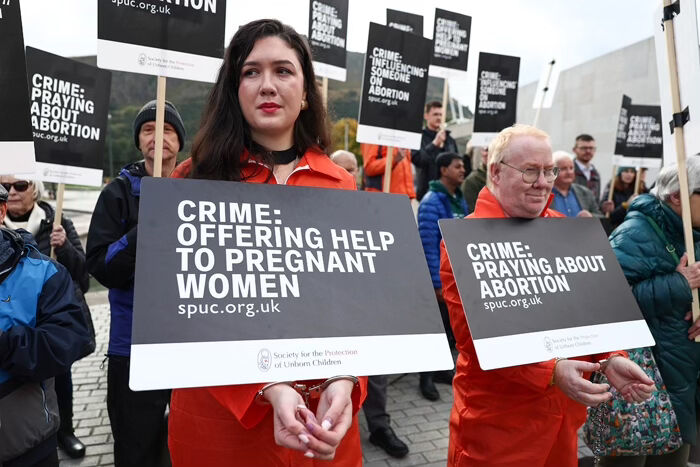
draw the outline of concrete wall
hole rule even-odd
[[[551,108],[541,110],[538,126],[551,135],[553,150],[565,150],[571,153],[575,137],[581,133],[589,133],[596,139],[598,150],[593,162],[598,169],[605,184],[611,177],[611,160],[614,148],[616,127],[623,93],[630,96],[634,104],[656,105],[660,103],[654,39],[649,38],[566,70],[562,71]],[[518,97],[518,122],[532,124],[536,112],[532,106],[537,83],[531,83],[520,87]],[[648,181],[655,178],[655,173],[650,172]]]

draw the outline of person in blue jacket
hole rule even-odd
[[[439,273],[440,257],[440,243],[442,238],[438,223],[440,219],[465,217],[470,212],[459,187],[465,179],[465,170],[462,156],[452,152],[443,152],[435,159],[440,178],[429,182],[429,190],[420,203],[418,211],[418,222],[419,232],[445,329],[451,348],[454,348],[455,342],[449,320],[448,310],[442,296],[442,286]],[[430,401],[439,399],[439,392],[433,383],[438,382],[451,384],[453,371],[445,372],[425,372],[420,374],[420,389],[423,396]]]
[[[78,359],[89,342],[89,335],[80,303],[75,294],[73,281],[65,267],[40,253],[30,234],[25,231],[0,228],[0,465],[7,467],[37,466],[58,467],[56,434],[60,423],[53,378],[70,370],[71,364]],[[7,191],[0,185],[0,225],[7,212]]]
[[[696,416],[696,401],[698,397],[698,379],[700,372],[700,344],[693,339],[700,334],[700,319],[693,324],[690,310],[692,299],[691,290],[700,287],[700,261],[689,266],[684,240],[681,212],[681,199],[677,165],[673,164],[662,169],[652,193],[639,195],[630,205],[624,221],[610,236],[610,243],[654,338],[656,345],[652,348],[660,373],[668,391],[678,422],[684,444],[676,451],[659,456],[634,459],[629,456],[622,458],[604,458],[600,465],[608,466],[627,465],[662,465],[670,467],[687,465],[690,444],[695,444],[697,431]],[[696,258],[700,258],[700,155],[690,157],[686,160],[690,195],[689,201]]]
[[[141,180],[146,176],[154,176],[156,100],[145,104],[136,116],[133,126],[134,143],[144,159],[126,166],[101,192],[92,217],[87,239],[86,260],[89,272],[104,286],[109,289],[110,315],[110,333],[108,351],[107,407],[114,441],[114,459],[116,467],[168,465],[166,408],[170,400],[170,390],[136,392],[129,389],[129,377],[137,234]],[[161,177],[169,177],[175,167],[178,153],[185,145],[185,131],[183,121],[174,105],[166,101]]]

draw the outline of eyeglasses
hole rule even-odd
[[[556,179],[559,173],[559,168],[557,167],[538,169],[540,168],[530,168],[523,170],[513,166],[501,161],[500,163],[506,166],[518,171],[522,173],[522,179],[524,183],[530,184],[534,184],[539,178],[541,172],[542,172],[547,183],[551,183]]]
[[[30,184],[29,182],[24,180],[20,180],[13,183],[3,183],[1,184],[5,189],[8,193],[14,186],[15,191],[18,192],[23,192],[27,190]]]

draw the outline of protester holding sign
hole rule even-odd
[[[693,340],[700,332],[700,320],[690,324],[691,289],[700,287],[700,263],[688,264],[683,234],[678,166],[674,163],[662,170],[650,195],[642,194],[631,203],[625,220],[610,237],[610,242],[657,344],[652,349],[662,378],[668,390],[684,443],[677,451],[663,455],[649,456],[647,465],[683,466],[687,464],[689,450],[697,436],[696,413],[697,382],[700,369],[700,345]],[[686,160],[690,195],[691,214],[696,255],[700,252],[700,157],[694,156]],[[612,466],[636,460],[636,465],[644,465],[644,456],[606,459],[601,465]]]
[[[557,467],[573,467],[577,465],[577,431],[586,418],[585,405],[597,405],[611,398],[607,385],[590,383],[586,378],[592,371],[603,371],[611,383],[627,400],[641,402],[651,395],[653,383],[638,366],[627,359],[624,352],[569,359],[554,359],[540,363],[485,371],[480,368],[451,265],[443,244],[441,252],[441,277],[443,292],[460,353],[453,387],[455,400],[451,417],[448,466],[515,466],[533,465]],[[490,145],[487,185],[480,193],[474,212],[468,218],[499,218],[512,217],[530,219],[541,217],[564,217],[559,212],[549,209],[552,199],[551,191],[558,172],[553,160],[548,134],[531,126],[516,125],[500,132]]]
[[[66,268],[73,279],[75,294],[80,304],[88,328],[90,344],[81,353],[81,358],[95,351],[95,335],[89,308],[84,296],[89,287],[89,278],[85,262],[85,254],[79,237],[70,219],[63,215],[60,225],[54,227],[55,211],[49,204],[41,200],[44,185],[38,181],[19,180],[11,176],[2,176],[0,183],[8,192],[7,215],[4,220],[4,226],[12,230],[23,229],[28,231],[34,238],[41,253],[49,257],[52,247],[56,250],[56,260]],[[70,457],[77,458],[85,456],[85,445],[74,435],[73,422],[73,389],[70,369],[64,373],[55,377],[55,386],[61,423],[57,436],[59,445]]]
[[[437,101],[432,101],[426,104],[424,117],[426,125],[422,132],[421,149],[412,151],[411,158],[413,163],[419,170],[416,192],[417,198],[420,201],[428,191],[428,186],[430,181],[439,179],[440,175],[436,160],[439,154],[446,152],[458,152],[457,144],[448,131],[441,128],[443,114],[444,110],[441,103]]]
[[[361,144],[363,160],[364,172],[364,183],[366,191],[370,191],[381,192],[383,188],[388,147],[372,144],[365,144]],[[392,159],[391,177],[389,193],[403,194],[412,199],[416,199],[416,194],[413,182],[413,176],[411,166],[411,151],[407,149],[394,148]]]
[[[200,130],[193,145],[192,157],[179,166],[174,175],[179,177],[308,186],[353,190],[356,183],[345,170],[337,166],[323,153],[329,145],[326,113],[317,87],[308,44],[295,30],[275,20],[258,20],[243,26],[237,31],[228,48],[218,80],[212,90]],[[365,381],[351,376],[339,376],[323,381],[300,381],[174,390],[170,415],[169,441],[173,466],[293,466],[316,465],[316,460],[335,459],[334,466],[359,466],[363,462],[356,413],[363,397]],[[308,403],[293,383],[306,385],[322,384],[318,394],[311,395]],[[223,365],[234,356],[220,356]]]
[[[612,202],[612,209],[610,208],[608,200],[611,182],[606,185],[603,195],[603,202],[601,202],[601,210],[605,209],[610,215],[611,230],[620,225],[624,220],[628,209],[633,200],[641,193],[645,193],[648,191],[643,181],[640,181],[639,192],[635,193],[637,170],[633,167],[618,167],[616,175],[612,182],[614,188]]]
[[[104,188],[97,202],[91,221],[87,242],[87,261],[89,272],[103,285],[109,289],[110,311],[110,327],[107,405],[114,442],[115,466],[158,465],[166,448],[166,423],[164,416],[170,397],[170,390],[134,392],[128,386],[130,362],[137,232],[141,182],[143,177],[154,175],[156,100],[144,105],[135,118],[133,127],[134,141],[144,160],[130,164],[123,168],[118,176]],[[176,108],[171,103],[166,102],[161,176],[169,176],[175,167],[177,154],[184,146],[185,132],[182,120]]]
[[[79,302],[74,294],[74,285],[68,272],[64,267],[38,252],[30,234],[25,231],[16,232],[2,227],[0,234],[0,295],[4,298],[0,313],[0,466],[35,466],[58,467],[56,444],[56,433],[59,428],[58,408],[54,388],[54,376],[67,372],[89,343],[88,333]],[[8,192],[0,185],[0,224],[4,221],[7,209]]]

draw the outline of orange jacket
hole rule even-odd
[[[366,191],[383,191],[383,183],[388,147],[370,144],[361,144],[362,151]],[[404,194],[411,198],[415,200],[416,196],[413,181],[413,175],[411,165],[411,151],[407,149],[394,148],[390,187],[390,193]],[[399,154],[403,155],[403,159],[397,162],[396,159]]]
[[[463,467],[496,467],[577,467],[577,431],[586,419],[586,408],[565,396],[557,387],[551,385],[555,360],[540,363],[486,371],[480,368],[471,336],[450,263],[442,241],[440,275],[443,286],[443,296],[446,301],[459,352],[453,384],[454,392],[454,403],[450,418],[450,432],[448,466]],[[507,218],[493,194],[485,186],[479,194],[474,211],[468,218]],[[566,217],[556,211],[548,209],[552,196],[541,217]],[[581,358],[579,360],[598,361],[610,354]]]
[[[255,403],[255,395],[265,384],[240,385],[173,390],[169,418],[169,446],[173,467],[231,467],[235,466],[258,467],[310,467],[314,466],[357,467],[362,465],[362,452],[357,417],[353,416],[353,423],[337,450],[334,462],[320,461],[304,457],[302,452],[294,451],[278,446],[273,440],[273,418],[270,406]],[[292,185],[355,190],[355,180],[343,169],[333,164],[326,155],[310,150],[304,155],[286,183]],[[245,181],[251,183],[277,183],[269,169],[251,160],[243,172],[244,177],[253,176]],[[352,396],[354,413],[358,411],[366,393],[367,377],[360,377],[360,390],[355,390]],[[183,178],[191,172],[191,158],[178,165],[172,177]],[[310,408],[315,412],[316,408],[313,400]],[[306,381],[310,384],[322,381]]]

